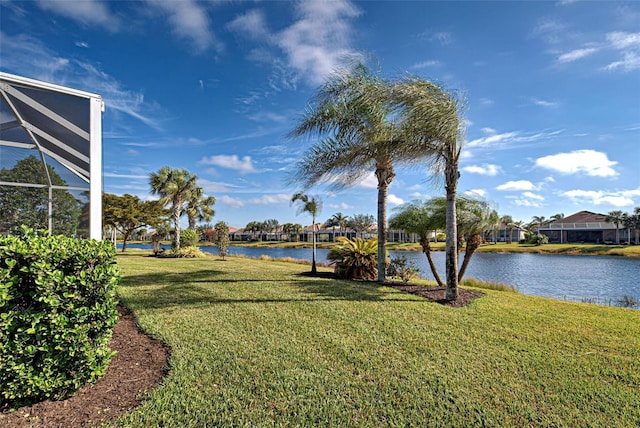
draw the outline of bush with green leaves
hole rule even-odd
[[[399,256],[391,259],[388,269],[387,274],[391,277],[397,277],[401,279],[403,283],[407,283],[414,277],[419,273],[419,269],[415,262],[408,260],[406,256]]]
[[[180,237],[180,248],[187,247],[194,247],[198,244],[199,238],[198,233],[194,230],[191,229],[181,230]]]
[[[115,353],[107,347],[114,326],[118,320],[116,290],[120,277],[115,257],[115,250],[111,243],[76,239],[63,236],[40,236],[23,227],[22,236],[0,236],[0,386],[0,409],[11,408],[48,398],[61,399],[71,395],[87,382],[93,382],[103,375],[110,360]]]
[[[348,239],[344,237],[339,237],[336,244],[328,253],[327,258],[335,263],[335,271],[338,276],[343,278],[352,279],[375,280],[377,277],[377,238],[367,240],[360,238]]]

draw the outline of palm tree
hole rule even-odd
[[[336,213],[332,216],[333,221],[338,225],[341,235],[343,235],[346,228],[348,224],[348,216],[345,216],[343,213],[340,212]]]
[[[426,155],[413,150],[407,150],[406,134],[391,101],[391,83],[372,75],[364,65],[358,64],[353,67],[334,73],[316,94],[310,107],[298,126],[289,135],[293,137],[308,136],[321,136],[321,140],[308,150],[298,164],[291,182],[302,182],[304,187],[308,188],[321,182],[329,183],[335,190],[356,184],[370,172],[374,172],[378,183],[377,221],[378,225],[378,282],[385,282],[386,255],[386,204],[389,187],[395,176],[394,163],[416,163]]]
[[[373,74],[362,64],[335,72],[317,92],[310,107],[300,123],[291,133],[292,137],[319,135],[322,139],[307,151],[298,165],[292,181],[302,182],[305,189],[321,182],[329,182],[334,189],[339,189],[356,184],[363,179],[371,172],[375,172],[378,183],[378,281],[385,282],[386,255],[386,204],[388,193],[388,188],[395,176],[393,164],[401,160],[410,161],[401,149],[400,132],[398,124],[391,120],[390,111],[387,100],[379,95],[385,91],[386,83]]]
[[[508,234],[505,237],[505,243],[511,243],[512,239],[512,231],[515,225],[514,226],[514,221],[512,216],[508,215],[505,215],[500,218],[500,223],[505,225],[505,228]]]
[[[463,261],[458,274],[458,281],[462,280],[472,256],[482,243],[482,236],[485,231],[494,229],[497,224],[499,224],[499,219],[497,211],[492,208],[488,202],[464,198],[460,198],[457,206],[458,212],[458,227],[459,235],[464,237],[465,241],[465,253]]]
[[[175,232],[175,246],[176,250],[180,250],[180,218],[183,212],[183,204],[190,199],[191,195],[196,187],[196,176],[191,174],[186,169],[174,169],[165,165],[156,173],[151,173],[149,182],[151,187],[152,194],[160,196],[160,203],[164,206],[171,204],[171,209]]]
[[[535,228],[536,234],[539,234],[539,229],[549,222],[548,221],[545,216],[533,216],[530,225],[530,227],[533,231]]]
[[[336,242],[335,241],[335,229],[338,225],[337,221],[335,220],[333,216],[328,219],[325,222],[323,226],[325,229],[328,228],[332,228],[332,241]]]
[[[639,244],[640,226],[640,207],[635,207],[633,213],[627,215],[627,228],[635,230],[635,244],[637,245]],[[629,235],[629,241],[631,241],[631,237]]]
[[[445,286],[440,277],[438,271],[431,254],[429,235],[431,231],[436,229],[441,226],[445,219],[438,217],[436,207],[430,202],[415,201],[395,208],[396,213],[390,219],[390,227],[393,229],[403,230],[408,233],[414,233],[418,235],[420,239],[420,244],[429,264],[432,273],[439,286],[443,287]]]
[[[312,240],[313,244],[312,259],[312,267],[311,274],[317,274],[316,261],[316,217],[320,213],[322,206],[321,200],[316,196],[311,197],[305,194],[298,192],[293,195],[291,199],[292,204],[299,202],[298,214],[304,212],[309,213],[312,217]]]
[[[188,220],[189,229],[195,230],[197,221],[204,221],[209,222],[215,214],[215,212],[212,206],[216,203],[216,198],[213,196],[204,197],[202,187],[195,187],[188,198],[185,210]]]
[[[559,213],[552,215],[550,218],[551,221],[556,221],[564,219],[565,216],[564,213]]]
[[[456,95],[448,92],[442,87],[421,77],[409,76],[391,86],[391,95],[392,102],[401,109],[399,113],[407,140],[402,144],[405,155],[426,160],[431,177],[443,177],[446,194],[446,289],[446,300],[454,300],[458,299],[458,265],[457,240],[456,195],[460,175],[459,166],[460,155],[463,146],[462,133],[463,122],[459,118],[461,103]]]
[[[605,221],[611,223],[613,223],[616,227],[616,244],[620,244],[619,233],[619,228],[620,224],[623,224],[624,220],[624,215],[623,211],[619,210],[613,210],[615,211],[610,211],[607,215]]]

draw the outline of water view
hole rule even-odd
[[[640,298],[640,259],[610,256],[585,256],[520,253],[497,254],[493,253],[475,253],[465,276],[481,280],[500,282],[515,286],[519,292],[525,294],[574,301],[587,301],[604,304],[616,304],[618,300],[626,296]],[[311,260],[312,249],[267,248],[230,246],[229,255],[241,255],[249,257],[259,257],[263,255],[275,258],[292,257],[290,258]],[[390,251],[390,258],[404,256],[419,267],[421,278],[433,279],[425,255],[416,251],[400,252]],[[445,252],[433,252],[433,258],[443,279],[445,271]],[[327,262],[328,249],[317,249],[317,262]],[[202,246],[201,251],[216,255],[218,251],[216,246]],[[131,248],[142,248],[151,249],[150,245],[127,244]]]

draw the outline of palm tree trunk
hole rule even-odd
[[[173,208],[173,215],[175,235],[175,249],[178,250],[180,249],[180,223],[181,205],[181,201],[182,200],[178,199],[174,201]]]
[[[458,276],[458,282],[461,282],[472,256],[477,249],[481,245],[482,241],[482,237],[479,235],[475,235],[466,240],[465,254]]]
[[[388,193],[388,188],[395,176],[394,169],[390,166],[378,166],[375,173],[378,180],[377,222],[378,248],[378,282],[383,284],[386,280],[386,224],[387,220],[386,209],[386,204]]]
[[[315,216],[313,216],[312,219],[313,222],[312,227],[312,240],[313,244],[312,257],[312,268],[311,272],[314,274],[318,273],[317,272],[316,261],[316,235],[315,220]]]
[[[426,256],[432,273],[439,287],[443,287],[445,286],[440,277],[436,266],[433,260],[430,249],[429,237],[425,236],[421,238],[420,243],[422,247],[423,251]]]
[[[446,291],[446,300],[456,300],[458,297],[458,271],[457,232],[456,203],[456,191],[459,174],[457,166],[448,165],[445,172],[446,180],[446,243],[445,247],[446,255],[446,276],[447,280]]]

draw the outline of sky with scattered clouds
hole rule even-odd
[[[605,1],[470,2],[406,1],[200,1],[190,0],[102,1],[14,1],[0,0],[0,70],[100,94],[107,105],[103,118],[104,191],[117,194],[131,193],[149,199],[148,175],[166,165],[194,172],[206,194],[217,197],[215,221],[223,220],[235,227],[272,218],[285,222],[309,223],[288,201],[298,189],[285,180],[311,141],[291,141],[285,136],[297,123],[318,86],[348,58],[362,58],[385,77],[394,78],[410,73],[432,79],[463,95],[466,102],[466,133],[461,165],[460,193],[494,202],[499,213],[527,222],[534,216],[568,215],[583,210],[606,213],[612,210],[632,211],[640,202],[640,3]],[[337,194],[320,187],[309,190],[323,199],[322,221],[339,211],[346,215],[376,213],[376,179],[372,176]],[[389,209],[413,200],[443,195],[443,187],[429,178],[426,166],[399,167],[389,192]]]

